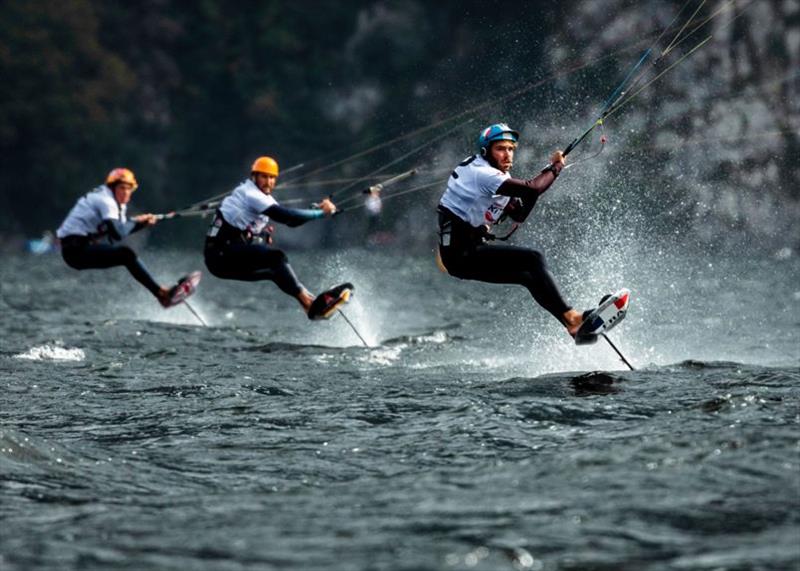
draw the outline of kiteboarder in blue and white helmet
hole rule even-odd
[[[536,302],[557,318],[572,336],[576,333],[582,321],[583,313],[572,308],[564,299],[552,275],[546,267],[544,256],[537,250],[495,243],[490,230],[504,214],[519,222],[525,219],[539,198],[553,183],[565,166],[565,156],[559,151],[555,151],[550,158],[550,165],[536,176],[528,180],[515,179],[510,174],[520,134],[505,123],[495,123],[481,130],[477,140],[478,153],[467,158],[453,170],[438,206],[440,243],[438,251],[442,265],[448,273],[458,278],[502,284],[519,284],[527,288]]]

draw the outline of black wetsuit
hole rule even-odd
[[[488,242],[486,226],[474,227],[440,204],[438,208],[440,245],[439,250],[442,261],[449,274],[459,278],[501,284],[517,284],[525,286],[538,303],[563,323],[563,314],[571,308],[564,300],[547,266],[543,255],[538,250]],[[556,174],[548,170],[528,181],[508,179],[501,184],[496,194],[522,198],[522,211],[517,214],[522,220],[526,217],[541,194],[552,184]]]
[[[134,278],[154,295],[158,295],[160,287],[139,259],[135,252],[127,246],[96,242],[99,238],[106,235],[115,240],[121,240],[123,236],[140,230],[144,225],[136,223],[119,224],[117,221],[107,220],[103,222],[102,234],[97,236],[68,235],[60,239],[62,255],[65,262],[71,267],[78,270],[93,269],[104,269],[117,266],[125,266]]]
[[[269,233],[254,236],[248,231],[239,229],[227,222],[218,209],[212,224],[212,229],[216,227],[216,232],[209,232],[206,238],[204,252],[206,266],[212,274],[219,278],[246,281],[256,281],[267,280],[274,281],[282,291],[292,296],[297,296],[303,289],[288,261],[287,257],[282,250],[269,246],[271,238]],[[275,204],[263,212],[274,221],[293,227],[320,217],[315,211],[287,208]]]

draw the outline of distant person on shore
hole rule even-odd
[[[157,224],[157,217],[153,214],[142,214],[128,219],[126,211],[132,195],[138,186],[133,172],[126,168],[115,168],[107,175],[105,183],[81,197],[70,211],[56,233],[61,245],[62,257],[69,266],[77,270],[96,269],[105,269],[117,266],[125,266],[134,278],[153,294],[162,306],[169,307],[182,300],[194,290],[186,291],[185,278],[169,289],[158,284],[130,247],[116,244],[127,236],[142,229]]]
[[[553,277],[546,267],[544,256],[536,250],[506,245],[492,244],[491,228],[504,214],[517,221],[523,221],[531,211],[539,197],[551,186],[565,165],[565,158],[560,151],[554,152],[550,159],[551,164],[535,177],[528,180],[513,179],[510,175],[519,134],[503,123],[490,125],[480,133],[477,144],[479,152],[463,161],[453,170],[438,206],[439,226],[439,256],[443,266],[449,274],[459,278],[501,284],[519,284],[527,288],[537,303],[554,315],[574,337],[583,321],[583,313],[574,309],[565,302]]]
[[[273,195],[279,174],[279,164],[271,157],[263,156],[256,159],[251,168],[250,177],[238,185],[220,204],[207,233],[204,251],[206,266],[213,275],[222,279],[246,281],[272,281],[285,293],[297,299],[310,320],[331,317],[336,309],[349,299],[353,286],[345,283],[330,289],[315,297],[298,280],[284,252],[272,246],[274,229],[270,222],[276,222],[292,227],[300,226],[310,221],[332,216],[336,211],[336,205],[326,197],[315,208],[309,209],[288,208],[280,205]]]

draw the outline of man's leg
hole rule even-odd
[[[62,256],[69,266],[79,270],[90,269],[105,269],[118,266],[125,266],[134,278],[155,296],[159,297],[164,289],[157,283],[132,249],[126,246],[115,246],[107,244],[88,244],[80,247],[70,247],[63,249]]]
[[[284,252],[280,250],[261,245],[246,245],[242,244],[228,247],[221,250],[211,250],[206,252],[206,265],[212,274],[222,279],[231,279],[243,281],[272,281],[285,293],[296,298],[306,311],[313,301],[314,297],[298,280]]]
[[[500,284],[519,284],[527,288],[536,302],[548,311],[570,330],[580,325],[581,314],[569,306],[563,298],[553,276],[547,268],[543,255],[535,250],[505,245],[480,245],[459,258],[459,263],[454,268],[448,267],[448,271],[453,275],[460,278]]]

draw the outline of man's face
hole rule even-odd
[[[254,181],[256,185],[260,190],[266,194],[270,194],[274,189],[276,184],[277,178],[276,176],[263,173],[256,172],[254,175]]]
[[[135,190],[132,184],[123,182],[118,182],[115,186],[113,192],[114,192],[115,200],[120,204],[126,204],[129,202],[134,191]]]
[[[500,140],[492,143],[489,150],[488,159],[491,164],[503,172],[509,172],[513,165],[513,160],[516,147],[516,143],[508,140]]]

